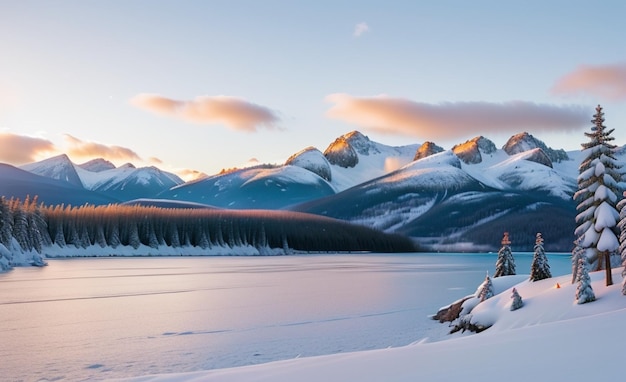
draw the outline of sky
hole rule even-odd
[[[512,134],[527,131],[556,149],[579,150],[598,103],[604,107],[607,128],[614,128],[615,145],[626,145],[626,52],[624,45],[626,1],[538,1],[513,2],[491,1],[311,1],[171,1],[149,0],[115,1],[72,1],[0,0],[0,162],[21,165],[65,152],[77,164],[100,156],[118,165],[131,162],[138,166],[154,165],[189,179],[199,173],[214,174],[223,169],[259,163],[283,163],[289,156],[311,145],[322,151],[339,136],[357,129],[374,141],[394,146],[432,141],[446,149],[482,134],[501,147]]]

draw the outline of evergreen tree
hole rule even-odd
[[[619,217],[616,207],[617,197],[620,193],[619,184],[622,179],[622,174],[614,154],[616,146],[610,143],[614,139],[611,135],[614,129],[607,130],[603,124],[604,120],[604,114],[600,105],[598,105],[592,121],[593,125],[590,132],[584,133],[591,141],[582,144],[583,152],[586,156],[579,167],[578,190],[574,195],[579,213],[576,217],[577,227],[574,234],[579,237],[584,236],[580,243],[589,261],[596,264],[596,270],[606,269],[606,285],[612,285],[611,266],[610,256],[619,249],[617,221]]]
[[[572,279],[571,283],[573,284],[576,282],[578,273],[578,260],[584,256],[584,250],[581,246],[580,243],[582,239],[582,236],[574,241],[574,249],[573,249],[571,258],[572,264]]]
[[[7,248],[11,247],[13,224],[13,220],[8,201],[4,197],[0,197],[0,244],[2,244]]]
[[[514,275],[516,274],[516,268],[515,263],[510,247],[509,233],[504,231],[504,235],[502,241],[502,247],[498,253],[498,257],[496,263],[496,270],[494,276],[495,277]]]
[[[136,222],[131,222],[128,226],[128,245],[132,246],[135,250],[136,249],[140,247],[141,243],[139,236],[138,229]]]
[[[21,248],[22,251],[30,251],[32,247],[28,230],[28,219],[26,213],[19,200],[12,200],[10,204],[11,211],[13,216],[13,230],[12,234]]]
[[[512,311],[516,310],[522,307],[523,305],[523,301],[516,288],[513,288],[512,291],[511,299],[513,299],[510,309]]]
[[[583,304],[589,302],[595,301],[595,295],[592,288],[587,266],[588,262],[586,258],[582,256],[579,260],[577,281],[578,283],[576,293],[576,302],[579,304]]]
[[[478,296],[481,302],[482,302],[494,296],[494,294],[493,285],[488,273],[487,273],[486,277],[484,281],[479,288],[479,291]]]
[[[534,249],[534,254],[531,266],[530,281],[536,281],[541,280],[552,277],[547,257],[544,250],[543,243],[543,239],[541,233],[536,233],[536,241]]]
[[[618,228],[620,229],[619,244],[619,251],[621,255],[622,265],[624,268],[622,272],[622,294],[626,295],[626,192],[624,192],[623,197],[620,201],[616,206],[619,211],[620,220],[618,224]]]

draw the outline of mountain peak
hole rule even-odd
[[[328,146],[328,147],[323,154],[330,164],[336,165],[345,168],[355,167],[359,161],[356,151],[344,136],[341,136]]]
[[[443,152],[444,150],[443,148],[437,145],[433,142],[427,141],[422,144],[416,152],[415,156],[414,157],[414,161],[422,159],[437,153]]]
[[[326,158],[316,147],[308,147],[289,157],[285,163],[285,165],[291,165],[301,167],[314,173],[326,180],[331,182],[332,175],[329,161]]]
[[[542,149],[545,154],[552,162],[560,162],[564,160],[569,160],[569,157],[563,149],[555,150],[545,145],[545,143],[526,132],[522,132],[515,135],[510,138],[509,139],[502,148],[508,155],[514,155],[519,153],[537,148]]]
[[[116,168],[114,164],[109,161],[102,158],[97,158],[84,163],[77,166],[81,168],[91,172],[100,172]]]
[[[75,168],[73,163],[66,154],[62,154],[40,161],[21,166],[21,169],[28,171],[34,174],[50,178],[64,181],[78,187],[83,188],[83,184]]]
[[[482,161],[481,151],[486,154],[490,154],[497,151],[495,144],[490,140],[482,136],[478,136],[461,144],[455,145],[452,150],[461,160],[467,164],[474,164],[481,163]]]

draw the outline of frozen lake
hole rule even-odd
[[[46,268],[18,268],[0,276],[0,375],[6,380],[61,380],[100,379],[228,367],[299,357],[405,345],[425,337],[440,337],[447,327],[426,318],[443,305],[473,292],[485,276],[485,271],[493,272],[497,254],[352,254],[273,257],[216,257],[122,258],[50,260]],[[571,273],[569,255],[548,255],[553,275]],[[532,254],[515,254],[518,274],[529,273]]]

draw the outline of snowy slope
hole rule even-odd
[[[475,310],[495,319],[495,324],[483,333],[471,335],[453,335],[442,341],[430,343],[427,338],[405,347],[296,359],[236,368],[177,374],[131,378],[126,381],[160,382],[207,381],[303,381],[443,381],[526,382],[530,380],[553,381],[591,381],[599,378],[617,382],[623,378],[621,368],[612,366],[598,368],[590,366],[582,354],[593,354],[593,359],[606,360],[618,358],[626,338],[622,326],[626,319],[625,297],[620,293],[621,285],[603,287],[602,272],[591,273],[593,287],[598,300],[581,306],[574,303],[575,286],[569,283],[571,275],[531,283],[526,281],[509,286],[499,294],[479,305]],[[524,307],[515,311],[509,311],[511,289],[513,285],[524,299]],[[622,268],[614,270],[614,279],[619,280]],[[562,286],[558,289],[554,288],[557,282]],[[514,280],[519,281],[519,275]]]
[[[563,166],[554,168],[529,160],[533,153],[533,149],[509,156],[501,149],[480,163],[468,165],[464,164],[463,169],[474,178],[494,188],[504,190],[516,190],[527,191],[540,190],[563,199],[570,199],[577,188],[575,177],[560,170]]]

